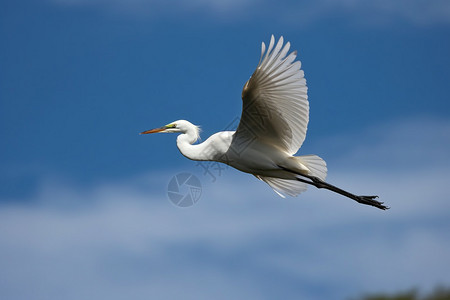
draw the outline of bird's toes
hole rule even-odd
[[[363,195],[365,196],[359,196],[361,197],[373,200],[379,198],[379,196],[374,195],[376,196],[369,196]],[[384,203],[382,202],[381,202],[379,203]],[[379,202],[378,200],[377,202]]]
[[[358,196],[358,202],[364,204],[373,206],[383,210],[389,209],[389,207],[385,206],[382,201],[373,200],[379,197],[377,196]]]

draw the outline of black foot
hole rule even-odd
[[[376,200],[375,199],[379,197],[377,196],[355,196],[357,197],[356,201],[362,204],[370,205],[378,208],[384,210],[388,209],[390,208],[382,204],[384,203]]]

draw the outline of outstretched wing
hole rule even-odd
[[[262,43],[261,59],[254,73],[244,86],[242,94],[243,108],[240,122],[235,134],[233,142],[234,147],[242,148],[256,140],[260,142],[276,146],[290,155],[296,154],[305,139],[309,115],[309,105],[307,97],[307,88],[304,73],[301,69],[301,61],[295,61],[296,51],[287,54],[291,45],[288,41],[283,47],[283,37],[281,37],[274,48],[275,40],[272,34],[269,46],[266,53],[264,43]]]

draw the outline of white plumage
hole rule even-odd
[[[224,163],[244,172],[252,174],[269,185],[276,193],[283,197],[284,195],[295,196],[306,190],[308,184],[321,188],[325,188],[343,195],[364,204],[372,205],[381,209],[388,208],[380,202],[375,200],[376,196],[357,196],[325,182],[327,171],[326,162],[316,155],[293,156],[299,149],[305,140],[309,117],[309,107],[306,82],[300,61],[295,60],[297,55],[296,51],[289,53],[290,43],[284,44],[282,36],[276,44],[272,34],[268,49],[262,42],[260,62],[253,74],[244,86],[242,93],[243,108],[240,122],[236,131],[226,131],[216,133],[200,144],[194,144],[199,138],[199,132],[198,127],[185,120],[178,120],[162,127],[142,132],[143,134],[161,132],[181,132],[177,139],[177,145],[181,153],[188,158],[194,160],[209,160]]]
[[[297,55],[295,51],[286,56],[290,46],[289,42],[283,46],[283,37],[280,38],[274,50],[274,37],[272,36],[269,46],[264,56],[265,44],[262,42],[262,52],[260,62],[252,76],[245,85],[242,93],[243,105],[243,112],[237,132],[244,126],[251,128],[253,133],[268,141],[278,144],[287,153],[291,155],[295,154],[301,146],[305,138],[309,117],[309,107],[306,82],[300,61],[294,61]],[[260,115],[264,115],[264,120],[258,124]]]

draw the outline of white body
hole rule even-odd
[[[243,109],[239,125],[236,131],[226,131],[216,133],[200,144],[194,144],[199,138],[199,128],[187,121],[183,120],[176,121],[160,128],[144,131],[143,134],[161,132],[178,132],[177,145],[181,153],[186,157],[193,160],[215,161],[227,164],[241,171],[252,174],[269,185],[275,192],[284,198],[284,194],[295,196],[304,191],[310,185],[330,190],[352,199],[360,203],[370,205],[384,210],[389,208],[381,202],[375,200],[378,196],[359,196],[348,192],[326,182],[327,169],[325,161],[316,155],[294,156],[301,146],[305,138],[309,119],[309,106],[306,83],[300,61],[296,61],[296,52],[288,53],[290,46],[289,42],[284,45],[282,36],[276,45],[273,35],[266,53],[265,43],[262,43],[261,59],[255,71],[244,86],[242,93]]]
[[[305,138],[309,116],[306,81],[299,61],[295,61],[296,51],[287,55],[290,46],[289,42],[284,45],[282,36],[276,45],[273,35],[266,53],[263,42],[260,62],[255,71],[244,87],[242,94],[243,110],[239,126],[236,131],[219,132],[211,136],[204,143],[193,145],[198,139],[198,127],[185,120],[176,121],[170,124],[171,128],[165,131],[185,133],[177,137],[177,145],[183,155],[192,160],[211,160],[227,164],[241,171],[255,175],[259,179],[267,183],[279,194],[297,195],[306,189],[306,183],[295,180],[299,173],[319,178],[325,180],[327,170],[325,162],[317,156],[313,155],[297,157],[293,156],[301,146]]]

